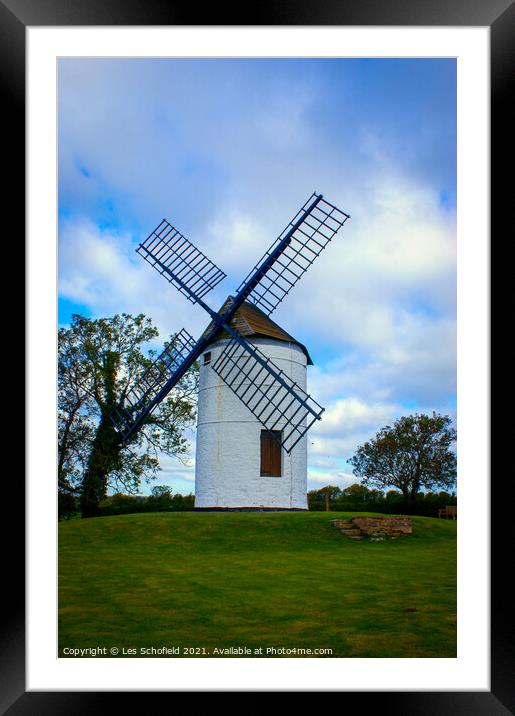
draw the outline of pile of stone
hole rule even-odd
[[[400,536],[412,534],[412,524],[410,518],[400,517],[375,517],[358,516],[348,519],[337,519],[331,520],[331,524],[344,535],[349,538],[355,540],[361,540],[366,538],[372,541],[383,541],[387,539],[395,539]]]

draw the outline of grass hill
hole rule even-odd
[[[213,651],[243,646],[253,650],[263,646],[263,657],[267,648],[332,649],[332,657],[456,657],[456,522],[413,516],[413,536],[382,542],[350,541],[330,525],[331,518],[348,517],[353,513],[174,513],[136,514],[61,522],[59,526],[59,636],[60,656],[65,648],[103,647],[135,650],[141,658],[140,648],[179,647],[181,657],[187,647],[200,649],[191,656],[224,655]]]

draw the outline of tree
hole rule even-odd
[[[109,417],[113,408],[123,404],[130,388],[155,359],[155,351],[143,352],[142,346],[157,337],[158,332],[151,320],[142,314],[134,316],[125,313],[108,318],[89,319],[74,313],[70,328],[61,328],[58,335],[59,427],[59,445],[58,474],[60,491],[74,490],[79,492],[82,516],[91,516],[99,513],[99,503],[107,494],[108,486],[134,494],[143,480],[151,480],[159,470],[159,453],[176,457],[183,462],[187,461],[189,445],[183,433],[186,428],[194,423],[198,373],[197,367],[193,367],[163,401],[126,445],[122,445]]]
[[[314,499],[322,498],[324,506],[324,511],[330,511],[331,507],[331,502],[338,498],[341,493],[341,489],[337,486],[328,485],[321,488],[313,492]]]
[[[337,504],[337,509],[356,511],[361,511],[374,509],[384,501],[384,494],[379,490],[370,490],[364,484],[355,483],[342,490],[340,498]]]
[[[157,510],[168,510],[172,508],[173,500],[172,490],[169,486],[163,485],[156,485],[151,489],[151,494],[147,499],[148,504],[150,509]]]
[[[81,360],[76,332],[61,330],[59,332],[58,385],[58,463],[57,468],[59,497],[70,497],[76,493],[75,487],[87,460],[88,448],[94,434],[94,426],[85,408],[89,396],[88,387],[89,378],[87,369]]]
[[[371,492],[367,487],[359,483],[355,483],[347,487],[342,490],[342,496],[352,502],[361,503],[366,502]],[[372,494],[376,494],[373,491]]]
[[[354,466],[354,474],[362,478],[362,485],[380,488],[394,487],[401,491],[408,504],[413,504],[420,489],[445,488],[454,487],[456,480],[456,457],[453,447],[456,437],[456,431],[451,425],[451,417],[433,412],[432,416],[422,414],[400,417],[393,425],[382,428],[372,440],[359,447],[356,453],[349,461]]]

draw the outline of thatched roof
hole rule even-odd
[[[244,336],[248,337],[253,336],[271,338],[281,341],[294,343],[300,347],[306,356],[308,365],[313,365],[313,362],[305,346],[288,333],[272,320],[256,306],[249,302],[244,302],[236,312],[231,321],[231,325],[240,333]],[[227,332],[223,328],[213,337],[212,342],[228,336]],[[234,297],[229,296],[225,301],[220,310],[221,311],[225,310],[233,300]],[[211,321],[200,338],[205,337],[214,324]]]

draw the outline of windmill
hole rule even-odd
[[[217,406],[217,420],[209,421],[216,426],[207,437],[197,438],[197,460],[208,442],[213,458],[196,477],[196,507],[235,508],[249,507],[305,509],[306,433],[316,420],[320,420],[324,409],[306,391],[302,373],[296,373],[268,341],[258,347],[259,341],[248,339],[237,320],[244,310],[261,324],[275,327],[271,335],[278,337],[283,348],[287,339],[291,350],[300,345],[268,318],[350,217],[319,194],[313,193],[238,287],[235,295],[229,297],[217,312],[203,300],[227,275],[165,219],[151,233],[135,250],[190,301],[201,306],[212,320],[197,342],[184,328],[173,335],[163,351],[128,392],[110,416],[121,442],[126,443],[140,429],[145,420],[204,353],[203,371],[209,371],[208,381],[215,390]],[[251,476],[245,489],[235,490],[234,484],[242,485],[242,465],[235,471],[220,453],[220,387],[233,400],[225,403],[225,411],[233,414],[232,446],[242,446],[249,432],[260,428],[262,476],[273,478],[278,471],[282,475],[282,456],[289,462],[290,484],[263,486],[266,482],[256,483]],[[226,484],[233,473],[232,488],[221,490],[215,487],[215,472]],[[263,471],[263,454],[266,460],[279,463]],[[293,480],[294,464],[301,479]],[[300,485],[301,496],[292,497]]]

